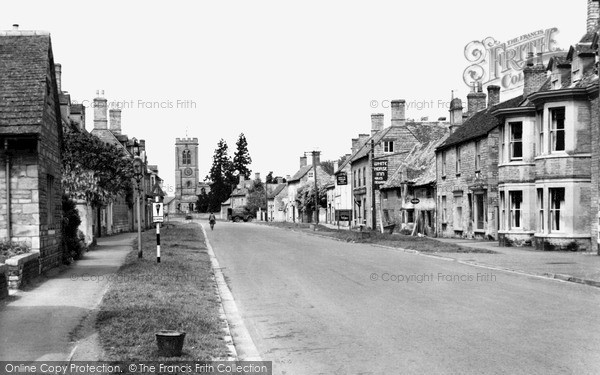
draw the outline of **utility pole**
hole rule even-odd
[[[317,164],[316,166],[317,156],[321,155],[320,154],[320,151],[312,151],[312,162],[314,171],[314,175],[315,197],[315,224],[318,225],[319,223],[319,206],[318,193],[317,172]]]
[[[371,196],[372,212],[372,229],[375,230],[376,228],[376,209],[375,188],[375,184],[374,167],[375,159],[374,150],[375,144],[374,139],[371,139],[370,159],[371,169],[370,167],[371,173],[371,192],[372,198]]]

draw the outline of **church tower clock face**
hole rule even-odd
[[[184,169],[184,172],[185,176],[189,177],[190,176],[193,174],[193,170],[190,168],[188,167]]]

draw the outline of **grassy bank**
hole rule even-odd
[[[186,331],[182,360],[207,360],[226,357],[227,351],[222,335],[223,325],[219,318],[219,304],[216,296],[210,260],[205,247],[203,236],[199,225],[191,223],[173,223],[161,231],[161,263],[156,263],[156,237],[154,229],[144,232],[142,236],[143,259],[137,259],[137,245],[114,277],[109,290],[102,301],[96,323],[106,360],[158,360],[157,346],[154,333],[163,329]]]
[[[314,233],[335,238],[342,241],[360,243],[367,243],[376,244],[428,253],[495,253],[494,251],[485,249],[478,249],[469,247],[465,247],[454,244],[440,242],[430,238],[396,234],[385,234],[375,231],[368,232],[368,237],[364,237],[360,232],[334,229],[320,225],[314,230],[310,228],[310,224],[302,223],[268,223],[269,225],[282,228]],[[263,222],[259,222],[262,224],[268,224]]]

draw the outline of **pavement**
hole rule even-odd
[[[600,256],[594,252],[578,252],[544,251],[536,250],[531,247],[500,247],[497,241],[488,241],[448,238],[431,238],[440,242],[451,243],[462,246],[493,251],[497,254],[475,253],[437,253],[441,257],[453,259],[459,262],[469,264],[543,277],[600,287]],[[322,224],[335,230],[337,226],[329,224]]]
[[[500,247],[498,242],[443,238],[433,238],[437,241],[456,244],[462,246],[496,251],[496,254],[478,253],[439,253],[441,257],[451,258],[461,262],[527,274],[584,284],[600,288],[600,257],[597,253],[583,252],[566,252],[542,251],[529,247]]]
[[[131,250],[135,233],[128,233],[99,239],[97,246],[71,265],[45,277],[43,276],[32,286],[11,294],[6,300],[0,301],[0,361],[37,361],[99,360],[101,353],[101,349],[94,328],[96,309],[107,289],[110,275],[114,274],[123,263],[127,255]]]
[[[237,308],[262,359],[273,362],[274,374],[380,374],[385,373],[488,374],[600,374],[600,358],[597,354],[600,346],[600,289],[582,285],[509,272],[485,269],[460,262],[359,243],[348,243],[320,237],[305,232],[284,230],[257,224],[220,222],[208,235],[215,254],[236,302]]]

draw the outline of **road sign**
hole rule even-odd
[[[150,195],[154,197],[164,197],[165,195],[158,182],[158,180],[154,185],[151,191]]]
[[[352,210],[337,210],[335,211],[336,221],[351,221],[352,214]]]
[[[156,223],[162,223],[164,220],[164,207],[163,203],[153,203],[152,208],[153,222]]]
[[[421,201],[417,198],[414,198],[410,200],[411,204],[419,204],[420,202]]]

